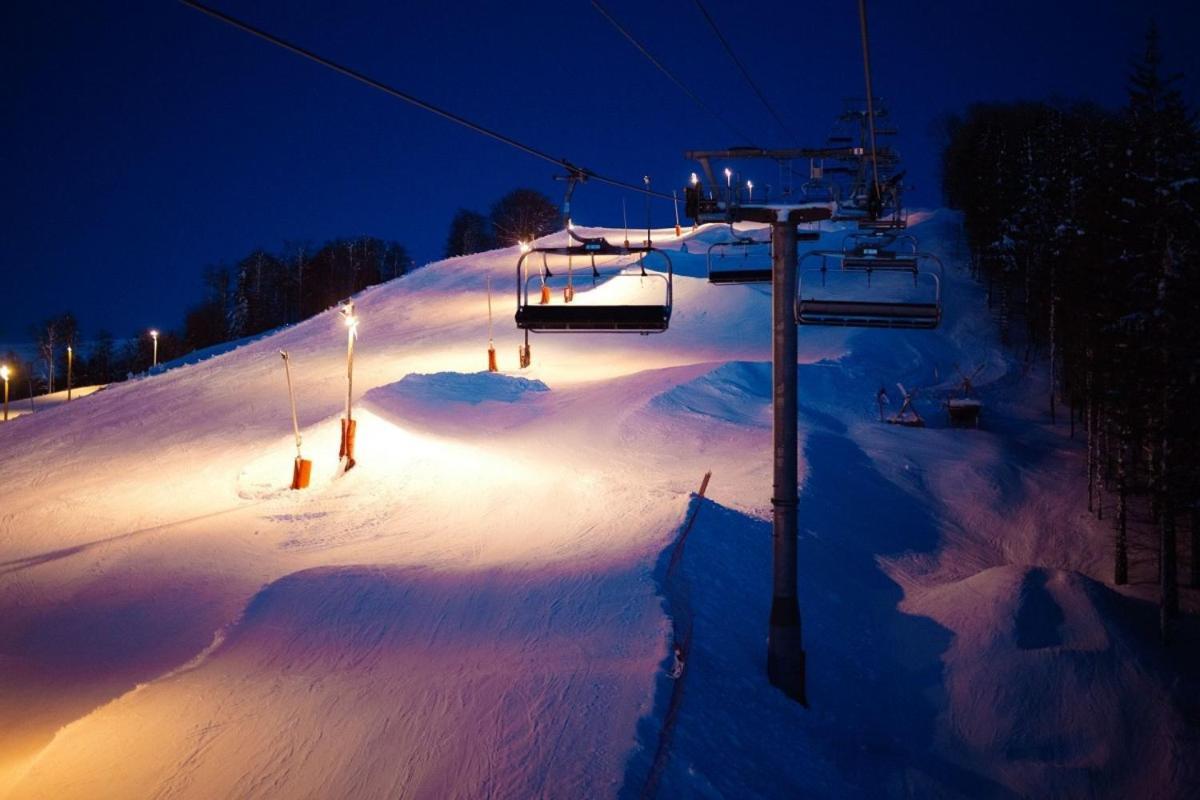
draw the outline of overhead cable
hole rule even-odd
[[[743,144],[752,144],[753,138],[747,135],[741,130],[708,104],[651,54],[647,48],[626,28],[597,0],[591,0],[593,7],[607,20],[640,52],[657,68],[702,109],[712,116],[741,139]]]
[[[403,101],[528,154],[561,167],[582,179],[591,180],[671,201],[672,196],[633,184],[606,177],[576,165],[564,158],[558,158],[506,135],[471,121],[459,115],[422,100],[406,92],[376,80],[364,74],[326,58],[231,16],[192,0],[179,0],[185,5],[220,21]]]
[[[737,67],[745,80],[757,96],[769,113],[787,136],[795,143],[800,140],[783,120],[750,75],[747,69],[737,56],[706,8],[701,0],[694,0],[697,6],[730,58]]]

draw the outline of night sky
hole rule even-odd
[[[178,326],[186,306],[200,300],[203,266],[233,261],[259,245],[276,251],[283,242],[365,234],[402,241],[420,264],[440,257],[450,219],[460,206],[482,211],[512,187],[533,186],[560,200],[552,166],[448,123],[169,1],[24,4],[6,9],[0,48],[5,122],[0,131],[4,183],[0,343],[27,339],[31,322],[72,309],[87,336],[104,326],[120,336],[151,326]],[[213,0],[216,7],[443,107],[605,175],[637,183],[645,173],[663,190],[681,186],[694,166],[681,158],[686,149],[744,144],[661,75],[584,0],[549,2],[309,2]],[[1168,68],[1187,73],[1186,96],[1196,106],[1200,24],[1194,1],[870,2],[876,93],[887,99],[903,134],[897,143],[908,168],[910,206],[938,204],[936,121],[974,101],[1063,97],[1120,106],[1130,60],[1140,52],[1150,17],[1159,21]],[[864,93],[854,0],[737,4],[708,0],[705,6],[803,146],[821,145],[843,98]],[[790,145],[729,61],[691,0],[607,0],[605,5],[690,87],[767,146]],[[575,218],[586,224],[620,225],[622,192],[591,183],[576,193]],[[628,194],[631,220],[644,221],[644,199]],[[670,203],[655,207],[655,224],[672,223]],[[766,166],[756,185],[776,182]]]

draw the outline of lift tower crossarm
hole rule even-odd
[[[847,158],[864,155],[861,147],[764,149],[755,147],[735,147],[730,149],[686,151],[685,158],[692,160],[715,159],[757,159],[780,160],[797,160],[811,158]]]
[[[711,160],[716,159],[732,160],[741,159],[762,159],[778,161],[788,161],[815,158],[829,158],[833,159],[862,157],[863,152],[862,148],[847,147],[835,148],[803,148],[767,149],[755,147],[736,147],[728,149],[685,151],[685,159],[699,161],[709,186],[716,186],[717,182],[711,168]]]

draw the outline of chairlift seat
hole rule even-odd
[[[852,270],[903,271],[917,273],[917,259],[910,257],[899,257],[892,254],[888,254],[884,251],[875,256],[848,256],[843,259],[843,269]]]
[[[760,268],[730,269],[713,270],[709,272],[709,282],[713,284],[737,284],[760,283],[771,283],[773,273],[770,267]]]
[[[668,329],[672,309],[673,271],[669,255],[649,245],[625,247],[613,244],[602,237],[582,238],[569,231],[569,237],[581,246],[551,246],[534,248],[520,257],[517,264],[517,306],[515,321],[518,328],[533,332],[660,333]],[[544,262],[548,256],[586,258],[595,277],[600,275],[594,259],[598,256],[655,256],[664,262],[665,273],[647,273],[643,264],[641,275],[643,280],[649,277],[662,280],[664,288],[664,303],[589,304],[577,295],[573,302],[561,304],[544,304],[531,300],[529,287],[535,276],[528,275],[525,268],[527,258],[536,254],[543,258],[542,281],[553,276]],[[637,273],[618,274],[609,277],[636,277]]]
[[[802,325],[817,325],[841,327],[858,327],[928,329],[936,328],[940,321],[940,307],[935,303],[919,303],[803,298],[797,302],[797,322]]]
[[[898,261],[911,260],[912,280],[895,274],[896,268],[891,267],[891,277],[875,280],[862,268],[848,267],[846,262],[864,261],[838,251],[810,251],[801,257],[801,262],[811,258],[820,260],[821,267],[806,270],[801,263],[795,311],[797,324],[849,327],[928,329],[937,327],[941,319],[941,290],[943,269],[940,260],[932,254],[918,252],[909,259],[894,259]],[[841,269],[830,270],[826,265],[829,260],[842,262]],[[917,265],[923,259],[935,269],[919,269]],[[869,269],[879,269],[874,262],[883,260],[875,259]],[[817,275],[819,279],[815,284],[811,279]]]
[[[903,229],[907,229],[907,221],[904,219],[897,219],[889,217],[885,218],[872,220],[864,218],[858,219],[858,228],[864,230],[880,230]]]
[[[766,240],[758,240],[750,238],[740,238],[730,241],[713,243],[708,247],[706,257],[709,283],[721,285],[729,284],[770,283],[772,279],[772,270],[770,256],[770,242]],[[714,250],[727,248],[743,249],[740,255],[723,255],[718,259],[714,259]],[[750,248],[766,248],[767,257],[765,265],[757,254],[753,260],[749,260]],[[738,264],[738,266],[729,266],[719,265],[727,259]]]
[[[516,323],[519,328],[535,331],[604,332],[662,332],[668,329],[672,307],[665,305],[627,305],[593,306],[573,303],[558,305],[526,305],[517,309]]]

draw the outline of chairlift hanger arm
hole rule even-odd
[[[247,23],[194,0],[179,0],[182,4],[242,31],[250,34],[382,92],[535,157],[554,164],[574,173],[585,175],[589,179],[624,189],[667,200],[673,200],[671,195],[651,190],[646,187],[609,178],[576,166],[564,158],[558,158],[503,134],[473,122],[459,115],[424,101],[414,96],[326,58]]]

